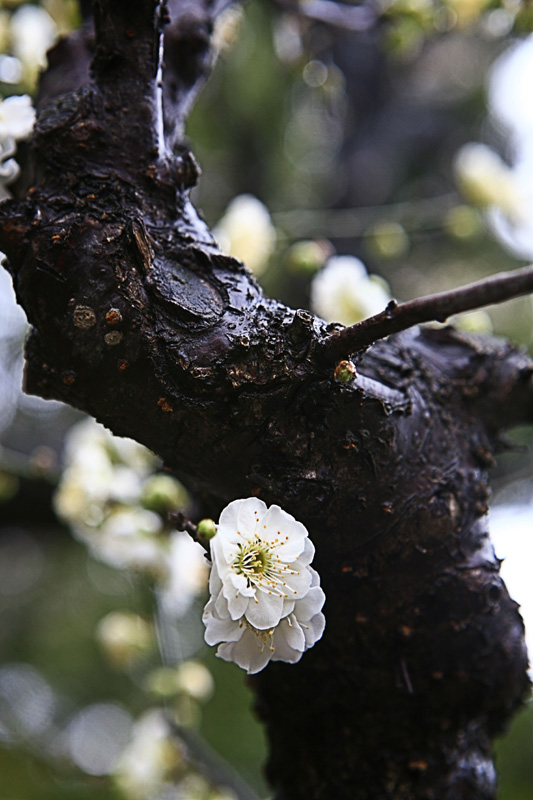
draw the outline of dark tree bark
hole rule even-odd
[[[96,0],[96,46],[90,82],[60,95],[62,59],[55,59],[33,141],[35,181],[25,200],[2,203],[0,248],[6,252],[17,295],[33,327],[27,346],[26,390],[87,410],[115,433],[133,437],[157,452],[193,492],[206,513],[214,514],[231,499],[253,495],[279,504],[306,525],[317,548],[316,563],[327,596],[325,637],[294,666],[274,663],[253,679],[258,708],[266,724],[271,749],[268,774],[279,800],[364,800],[491,800],[497,791],[490,743],[520,704],[528,685],[522,620],[502,581],[487,532],[488,472],[501,429],[533,418],[533,362],[504,342],[463,336],[451,330],[410,329],[350,354],[358,375],[346,384],[334,378],[336,327],[266,297],[244,265],[222,254],[188,199],[197,175],[196,163],[180,139],[184,112],[210,64],[208,40],[217,3],[173,2],[164,88],[159,86],[160,33],[168,15],[156,0]]]

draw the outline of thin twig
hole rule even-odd
[[[400,304],[392,300],[385,310],[356,324],[331,334],[321,345],[318,354],[321,361],[333,365],[341,359],[366,348],[378,340],[421,323],[432,321],[444,322],[451,315],[498,303],[533,292],[533,265],[511,272],[503,273],[457,289],[413,300]]]
[[[187,760],[204,776],[219,788],[225,788],[230,790],[237,800],[259,800],[258,796],[244,781],[238,774],[219,754],[215,752],[201,736],[193,731],[171,721],[172,728],[178,739],[185,745]]]
[[[369,30],[376,22],[378,18],[377,10],[367,5],[349,5],[345,3],[339,3],[334,0],[310,0],[291,2],[284,0],[276,0],[277,5],[300,16],[350,31],[360,32]]]
[[[183,509],[168,514],[168,521],[176,530],[188,533],[194,541],[200,544],[209,554],[210,550],[209,545],[209,540],[199,532],[197,525],[192,522]]]
[[[170,512],[168,516],[169,522],[179,531],[188,533],[195,541],[197,537],[197,526],[193,523],[182,509],[175,512]]]
[[[400,202],[394,204],[335,209],[303,209],[273,212],[272,217],[275,224],[291,236],[295,238],[323,236],[337,238],[348,238],[361,237],[371,234],[373,226],[381,222],[398,222],[408,232],[413,231],[441,229],[443,225],[442,221],[448,211],[458,204],[458,199],[455,193],[451,192],[440,196]]]

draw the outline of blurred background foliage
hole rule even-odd
[[[373,313],[366,293],[405,300],[516,267],[533,258],[532,103],[511,88],[533,84],[532,58],[519,63],[498,89],[495,74],[517,42],[528,43],[533,23],[533,3],[514,0],[380,0],[363,4],[285,0],[256,0],[225,12],[214,32],[219,60],[188,121],[187,134],[204,173],[193,196],[223,247],[245,260],[268,292],[295,306],[325,311],[324,298],[347,297],[346,315]],[[166,515],[178,488],[152,481],[167,477],[150,455],[142,467],[95,434],[100,451],[78,454],[82,464],[111,471],[115,494],[72,480],[74,455],[64,439],[82,418],[76,411],[21,394],[23,313],[14,307],[10,282],[4,272],[0,278],[0,800],[194,798],[230,798],[247,792],[219,760],[222,756],[262,798],[269,794],[262,771],[267,749],[243,674],[236,666],[218,661],[201,642],[202,585],[185,604],[172,562],[173,534]],[[0,95],[34,94],[47,47],[83,21],[76,0],[43,0],[40,4],[0,0]],[[527,535],[533,529],[531,427],[512,431],[494,470],[496,545],[508,559],[510,588],[522,603],[526,622],[533,606],[527,571]],[[533,711],[528,704],[497,748],[502,800],[529,800],[533,793]],[[532,349],[531,298],[523,298],[456,321],[460,327],[503,336]],[[130,536],[135,559],[116,550],[116,522],[140,513],[152,528]],[[18,191],[6,137],[0,155],[4,192]],[[523,117],[515,123],[501,114],[502,94]],[[56,499],[59,482],[70,492],[68,503]]]

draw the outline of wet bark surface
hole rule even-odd
[[[26,198],[0,205],[1,242],[19,299],[33,327],[27,346],[27,390],[86,410],[118,435],[131,436],[154,450],[192,491],[203,513],[215,515],[229,500],[254,495],[283,507],[306,525],[317,550],[315,563],[327,596],[325,637],[294,666],[275,662],[251,680],[271,746],[268,773],[278,799],[489,800],[497,795],[491,741],[522,701],[528,686],[522,620],[502,581],[487,532],[488,472],[501,429],[533,419],[533,362],[504,342],[416,328],[390,337],[352,356],[358,375],[346,385],[336,380],[323,346],[335,329],[305,311],[291,309],[267,297],[243,265],[222,253],[188,199],[197,177],[196,161],[180,141],[182,116],[209,66],[208,40],[216,4],[173,2],[169,14],[154,0],[132,3],[96,1],[96,48],[90,81],[62,93],[62,56],[53,59],[33,141],[34,180]],[[168,73],[164,89],[158,90],[159,30],[168,24]],[[72,80],[72,49],[65,48],[66,84]]]

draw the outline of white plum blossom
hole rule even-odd
[[[13,55],[20,60],[28,81],[32,83],[36,80],[38,71],[47,65],[46,53],[54,43],[57,37],[58,31],[56,23],[44,8],[29,4],[23,4],[11,17],[9,29],[11,40],[11,47]]]
[[[529,150],[524,149],[524,155],[510,167],[495,150],[482,143],[470,143],[463,146],[456,155],[455,166],[457,181],[462,192],[469,202],[485,210],[488,224],[502,244],[515,254],[525,258],[533,258],[533,191],[531,187],[533,172],[533,147],[529,146]]]
[[[16,142],[29,137],[35,122],[35,110],[28,95],[12,96],[0,101],[0,201],[11,196],[5,187],[11,183],[18,177],[20,170],[19,165],[13,157],[17,149]]]
[[[6,187],[17,179],[20,173],[20,169],[19,165],[15,159],[11,157],[16,153],[16,146],[13,139],[9,139],[2,142],[0,140],[0,201],[12,196]]]
[[[88,546],[95,557],[111,566],[119,569],[124,568],[139,571],[146,571],[157,577],[165,573],[165,564],[162,538],[163,522],[160,516],[154,512],[138,507],[125,507],[113,511],[101,525],[88,536],[80,536]]]
[[[245,194],[235,197],[229,204],[224,215],[213,230],[213,234],[222,250],[242,261],[254,274],[259,275],[263,273],[276,245],[276,232],[271,220],[268,209],[261,201],[251,194]]]
[[[219,644],[217,655],[225,660],[233,661],[251,674],[262,670],[271,659],[295,663],[322,635],[326,621],[321,611],[325,598],[316,572],[310,565],[314,555],[314,549],[305,527],[277,505],[267,508],[264,502],[256,498],[234,500],[222,511],[216,534],[210,542],[212,563],[209,584],[211,598],[204,609],[205,639],[209,645]]]
[[[146,574],[156,582],[162,607],[166,613],[178,619],[185,616],[197,598],[206,592],[208,576],[208,567],[203,548],[184,532],[172,531],[168,522],[168,510],[187,505],[188,497],[184,488],[172,475],[160,473],[161,463],[148,449],[133,440],[114,436],[91,418],[73,425],[65,441],[65,468],[54,498],[55,511],[70,527],[75,537],[86,545],[93,557],[117,569],[125,569]]]
[[[513,44],[496,61],[491,74],[488,89],[491,114],[498,128],[506,133],[508,141],[507,149],[510,163],[506,163],[497,152],[485,144],[470,143],[462,147],[456,156],[456,169],[459,185],[470,202],[486,209],[487,223],[503,246],[520,258],[531,259],[533,255],[533,118],[530,99],[533,76],[533,35]]]
[[[520,604],[520,612],[525,624],[526,642],[530,656],[529,676],[533,680],[533,664],[530,657],[533,652],[533,590],[530,565],[533,554],[533,541],[531,537],[531,531],[533,527],[533,503],[530,484],[525,480],[522,485],[518,482],[512,486],[517,496],[517,502],[496,503],[490,512],[490,531],[496,554],[503,562],[501,566],[501,575],[511,595]]]
[[[152,653],[155,647],[155,634],[153,625],[141,616],[130,611],[114,611],[109,613],[99,621],[96,630],[96,638],[104,653],[111,664],[119,669],[125,669],[136,666],[144,660],[148,654]]]
[[[67,437],[65,445],[65,459],[66,467],[54,499],[56,511],[67,522],[71,524],[82,538],[91,537],[94,527],[101,524],[115,508],[137,503],[141,495],[144,483],[156,468],[158,461],[144,446],[132,441],[115,437],[102,426],[88,418],[72,427]]]
[[[176,741],[173,737],[168,723],[162,710],[152,709],[145,712],[133,725],[131,739],[118,758],[113,771],[113,777],[118,787],[125,797],[134,800],[159,797],[161,792],[173,784],[173,778],[178,777],[183,764],[183,758]]]
[[[363,262],[354,256],[333,256],[327,262],[325,266],[313,279],[311,286],[311,304],[313,311],[328,322],[336,322],[346,325],[351,325],[384,310],[391,298],[388,284],[377,275],[369,275]]]
[[[497,207],[508,217],[516,222],[520,220],[524,200],[520,186],[513,171],[493,149],[483,143],[471,142],[460,148],[455,159],[455,170],[458,183],[464,195],[472,204],[485,208]]]
[[[33,108],[31,98],[27,95],[14,95],[3,99],[0,103],[0,140],[3,142],[8,139],[19,141],[28,137],[32,131],[35,121],[35,109]]]

